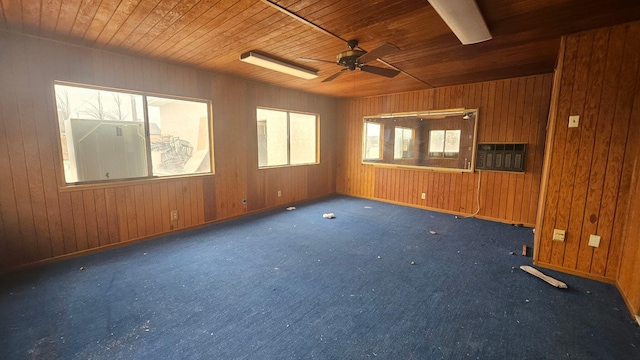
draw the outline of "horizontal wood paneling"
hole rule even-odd
[[[477,209],[477,198],[480,197],[480,216],[506,222],[533,225],[536,217],[536,204],[541,175],[546,123],[548,112],[552,78],[551,74],[526,77],[383,96],[349,100],[341,102],[341,117],[338,142],[341,146],[338,157],[337,169],[338,175],[337,192],[357,196],[372,198],[472,215]],[[484,171],[471,173],[443,172],[427,170],[387,168],[361,164],[362,124],[364,116],[384,113],[456,108],[479,108],[477,142],[523,142],[528,144],[525,174],[517,174]],[[426,192],[426,199],[422,200],[420,194]],[[480,176],[481,185],[479,194],[477,190]]]
[[[288,90],[214,73],[40,39],[0,31],[0,140],[0,269],[22,265],[59,256],[159,235],[174,231],[335,192],[335,147],[331,136],[336,132],[337,99]],[[58,80],[164,94],[208,99],[212,100],[216,175],[212,176],[146,181],[108,187],[82,188],[61,191],[62,181],[53,80]],[[264,170],[258,170],[255,113],[256,105],[315,113],[321,117],[321,163],[316,165]],[[170,210],[179,210],[179,220],[170,221]],[[242,205],[242,198],[247,198],[248,205]],[[277,190],[282,191],[282,197],[277,197]]]
[[[619,271],[627,271],[627,266],[619,268],[625,231],[631,224],[626,221],[630,210],[631,181],[637,154],[638,100],[640,85],[640,22],[572,35],[564,39],[558,71],[559,77],[558,100],[552,111],[555,121],[552,125],[553,141],[546,149],[549,153],[545,176],[548,185],[542,198],[544,206],[537,230],[537,263],[588,275],[616,280]],[[551,241],[554,228],[567,230],[564,242]],[[579,128],[567,128],[569,115],[580,115]],[[600,247],[595,248],[587,245],[591,234],[601,235]],[[627,241],[637,241],[637,237],[629,234]]]

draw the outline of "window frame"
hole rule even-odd
[[[258,153],[256,153],[257,167],[260,170],[291,167],[304,166],[319,165],[321,161],[320,156],[320,115],[316,113],[293,110],[289,110],[260,106],[256,106],[254,114],[255,114],[255,120],[256,128],[255,132],[256,136],[256,146]],[[286,128],[287,150],[287,163],[285,164],[260,166],[259,155],[259,146],[258,139],[259,135],[258,130],[258,126],[259,120],[257,114],[259,110],[274,111],[286,113],[287,124]],[[290,125],[292,113],[302,115],[310,115],[315,117],[315,162],[291,164],[291,127]]]
[[[394,127],[394,160],[399,160],[399,161],[407,159],[413,159],[414,157],[415,156],[411,156],[411,151],[412,153],[413,149],[410,150],[410,156],[404,157],[406,156],[396,157],[395,158],[395,153],[396,149],[395,148],[398,144],[395,141],[397,131],[400,130],[402,131],[400,139],[401,141],[400,146],[402,147],[403,145],[404,135],[407,130],[411,131],[411,136],[409,140],[411,144],[411,148],[413,148],[413,144],[415,143],[415,137],[416,129],[409,127],[399,126],[395,126],[397,127]],[[404,153],[404,151],[400,152]]]
[[[362,153],[366,155],[366,149],[368,136],[367,135],[367,130],[368,124],[375,124],[379,126],[378,143],[379,150],[378,153],[378,157],[374,158],[368,158],[363,154],[363,160],[372,161],[377,161],[375,160],[382,161],[384,154],[384,130],[385,132],[384,124],[377,122],[373,121],[369,121],[365,119],[364,123],[363,140],[362,144],[363,146]]]
[[[454,108],[452,109],[439,109],[394,113],[385,113],[374,115],[363,115],[363,122],[378,122],[385,126],[385,147],[382,160],[369,160],[364,157],[364,147],[361,143],[361,150],[360,163],[367,166],[397,168],[406,168],[431,171],[448,172],[475,172],[476,144],[478,140],[478,128],[479,108]],[[432,158],[428,156],[428,129],[436,129],[440,130],[449,129],[461,130],[460,141],[460,146],[457,159],[447,158]],[[415,135],[416,142],[415,147],[419,154],[413,159],[394,159],[392,154],[387,148],[396,142],[392,138],[392,133],[389,129],[397,126],[406,127],[412,127],[417,124]],[[445,123],[452,120],[452,124]]]
[[[458,139],[459,137],[459,143],[462,133],[461,129],[433,129],[429,131],[429,143],[428,145],[430,150],[431,142],[431,134],[435,131],[443,131],[443,144],[442,151],[437,153],[442,154],[437,156],[433,156],[431,151],[428,151],[428,156],[433,159],[455,160],[459,159],[460,149],[460,143],[458,145],[458,150],[455,157],[450,156],[446,156],[447,152],[446,151],[446,146],[447,132],[450,131],[455,132],[453,131],[459,132]]]
[[[61,190],[67,189],[86,188],[107,187],[153,181],[167,180],[179,178],[212,176],[215,175],[214,132],[213,121],[212,101],[208,99],[166,94],[90,84],[78,83],[60,80],[53,80],[51,87],[52,91],[57,133],[56,137],[57,141],[60,171],[59,171]],[[142,97],[143,119],[145,138],[145,147],[147,166],[147,176],[116,179],[70,182],[66,182],[60,123],[57,106],[57,97],[55,89],[55,85],[60,85],[102,91],[114,92],[133,95],[138,95]],[[197,173],[169,175],[163,176],[153,175],[153,167],[151,151],[151,142],[148,109],[147,97],[153,97],[174,100],[187,101],[203,103],[207,105],[207,115],[208,119],[207,123],[209,152],[210,171]]]

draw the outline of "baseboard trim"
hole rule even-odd
[[[338,195],[342,195],[376,201],[415,208],[454,215],[462,217],[468,217],[472,214],[425,206],[418,205],[416,204],[406,203],[390,200],[372,197],[356,195],[345,193],[337,192]],[[502,223],[530,228],[534,228],[535,224],[531,223],[526,223],[516,222],[509,220],[479,215],[475,215],[474,218]]]
[[[545,268],[569,274],[607,283],[614,285],[620,294],[631,316],[638,324],[640,327],[640,314],[636,314],[635,311],[630,302],[622,287],[618,284],[617,280],[597,275],[587,273],[571,269],[569,269],[546,263],[534,261],[534,265]]]
[[[204,223],[165,232],[145,236],[116,243],[101,246],[68,254],[61,255],[11,267],[0,269],[0,275],[4,275],[19,271],[40,267],[48,264],[71,259],[104,251],[131,245],[141,242],[156,239],[160,237],[194,229],[200,228],[211,225],[269,211],[279,208],[283,208],[292,205],[302,204],[306,202],[337,195],[335,193],[331,193],[312,197],[305,199],[293,201],[291,203],[279,204],[269,207],[261,209],[244,212],[244,213],[221,219],[217,219]]]
[[[640,327],[640,314],[637,314],[636,311],[629,300],[629,298],[623,289],[617,281],[616,281],[615,285],[622,297],[629,312],[632,317],[637,323]]]

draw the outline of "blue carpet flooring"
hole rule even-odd
[[[473,219],[457,219],[450,215],[355,198],[337,196],[299,204],[294,212],[279,209],[5,276],[0,280],[0,359],[619,359],[640,359],[640,329],[634,323],[614,286],[547,270],[542,271],[568,284],[569,290],[559,290],[517,268],[532,261],[520,255],[522,244],[533,245],[532,229]],[[323,219],[322,213],[335,212],[336,219]]]

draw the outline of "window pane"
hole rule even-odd
[[[445,153],[445,157],[450,158],[457,158],[459,153],[460,145],[460,136],[461,130],[446,130],[446,136],[444,149]]]
[[[257,109],[258,149],[258,159],[259,167],[284,165],[288,164],[287,144],[288,138],[287,113],[280,111],[261,109]]]
[[[290,164],[304,164],[315,163],[317,162],[316,139],[317,119],[315,115],[290,113]]]
[[[147,168],[146,142],[144,126],[144,117],[142,96],[133,94],[55,84],[55,91],[62,148],[65,180],[68,183],[143,177],[148,175]]]
[[[430,130],[429,151],[429,156],[434,157],[441,157],[444,150],[445,136],[445,130]]]
[[[407,158],[411,158],[413,135],[413,129],[410,128],[396,127],[395,130],[394,156],[395,159]]]
[[[370,122],[365,122],[365,132],[366,136],[364,140],[364,159],[380,159],[381,157],[380,139],[381,131],[381,125],[376,123]]]
[[[151,153],[154,176],[165,176],[211,172],[208,105],[207,103],[147,96],[150,142],[151,140]]]

